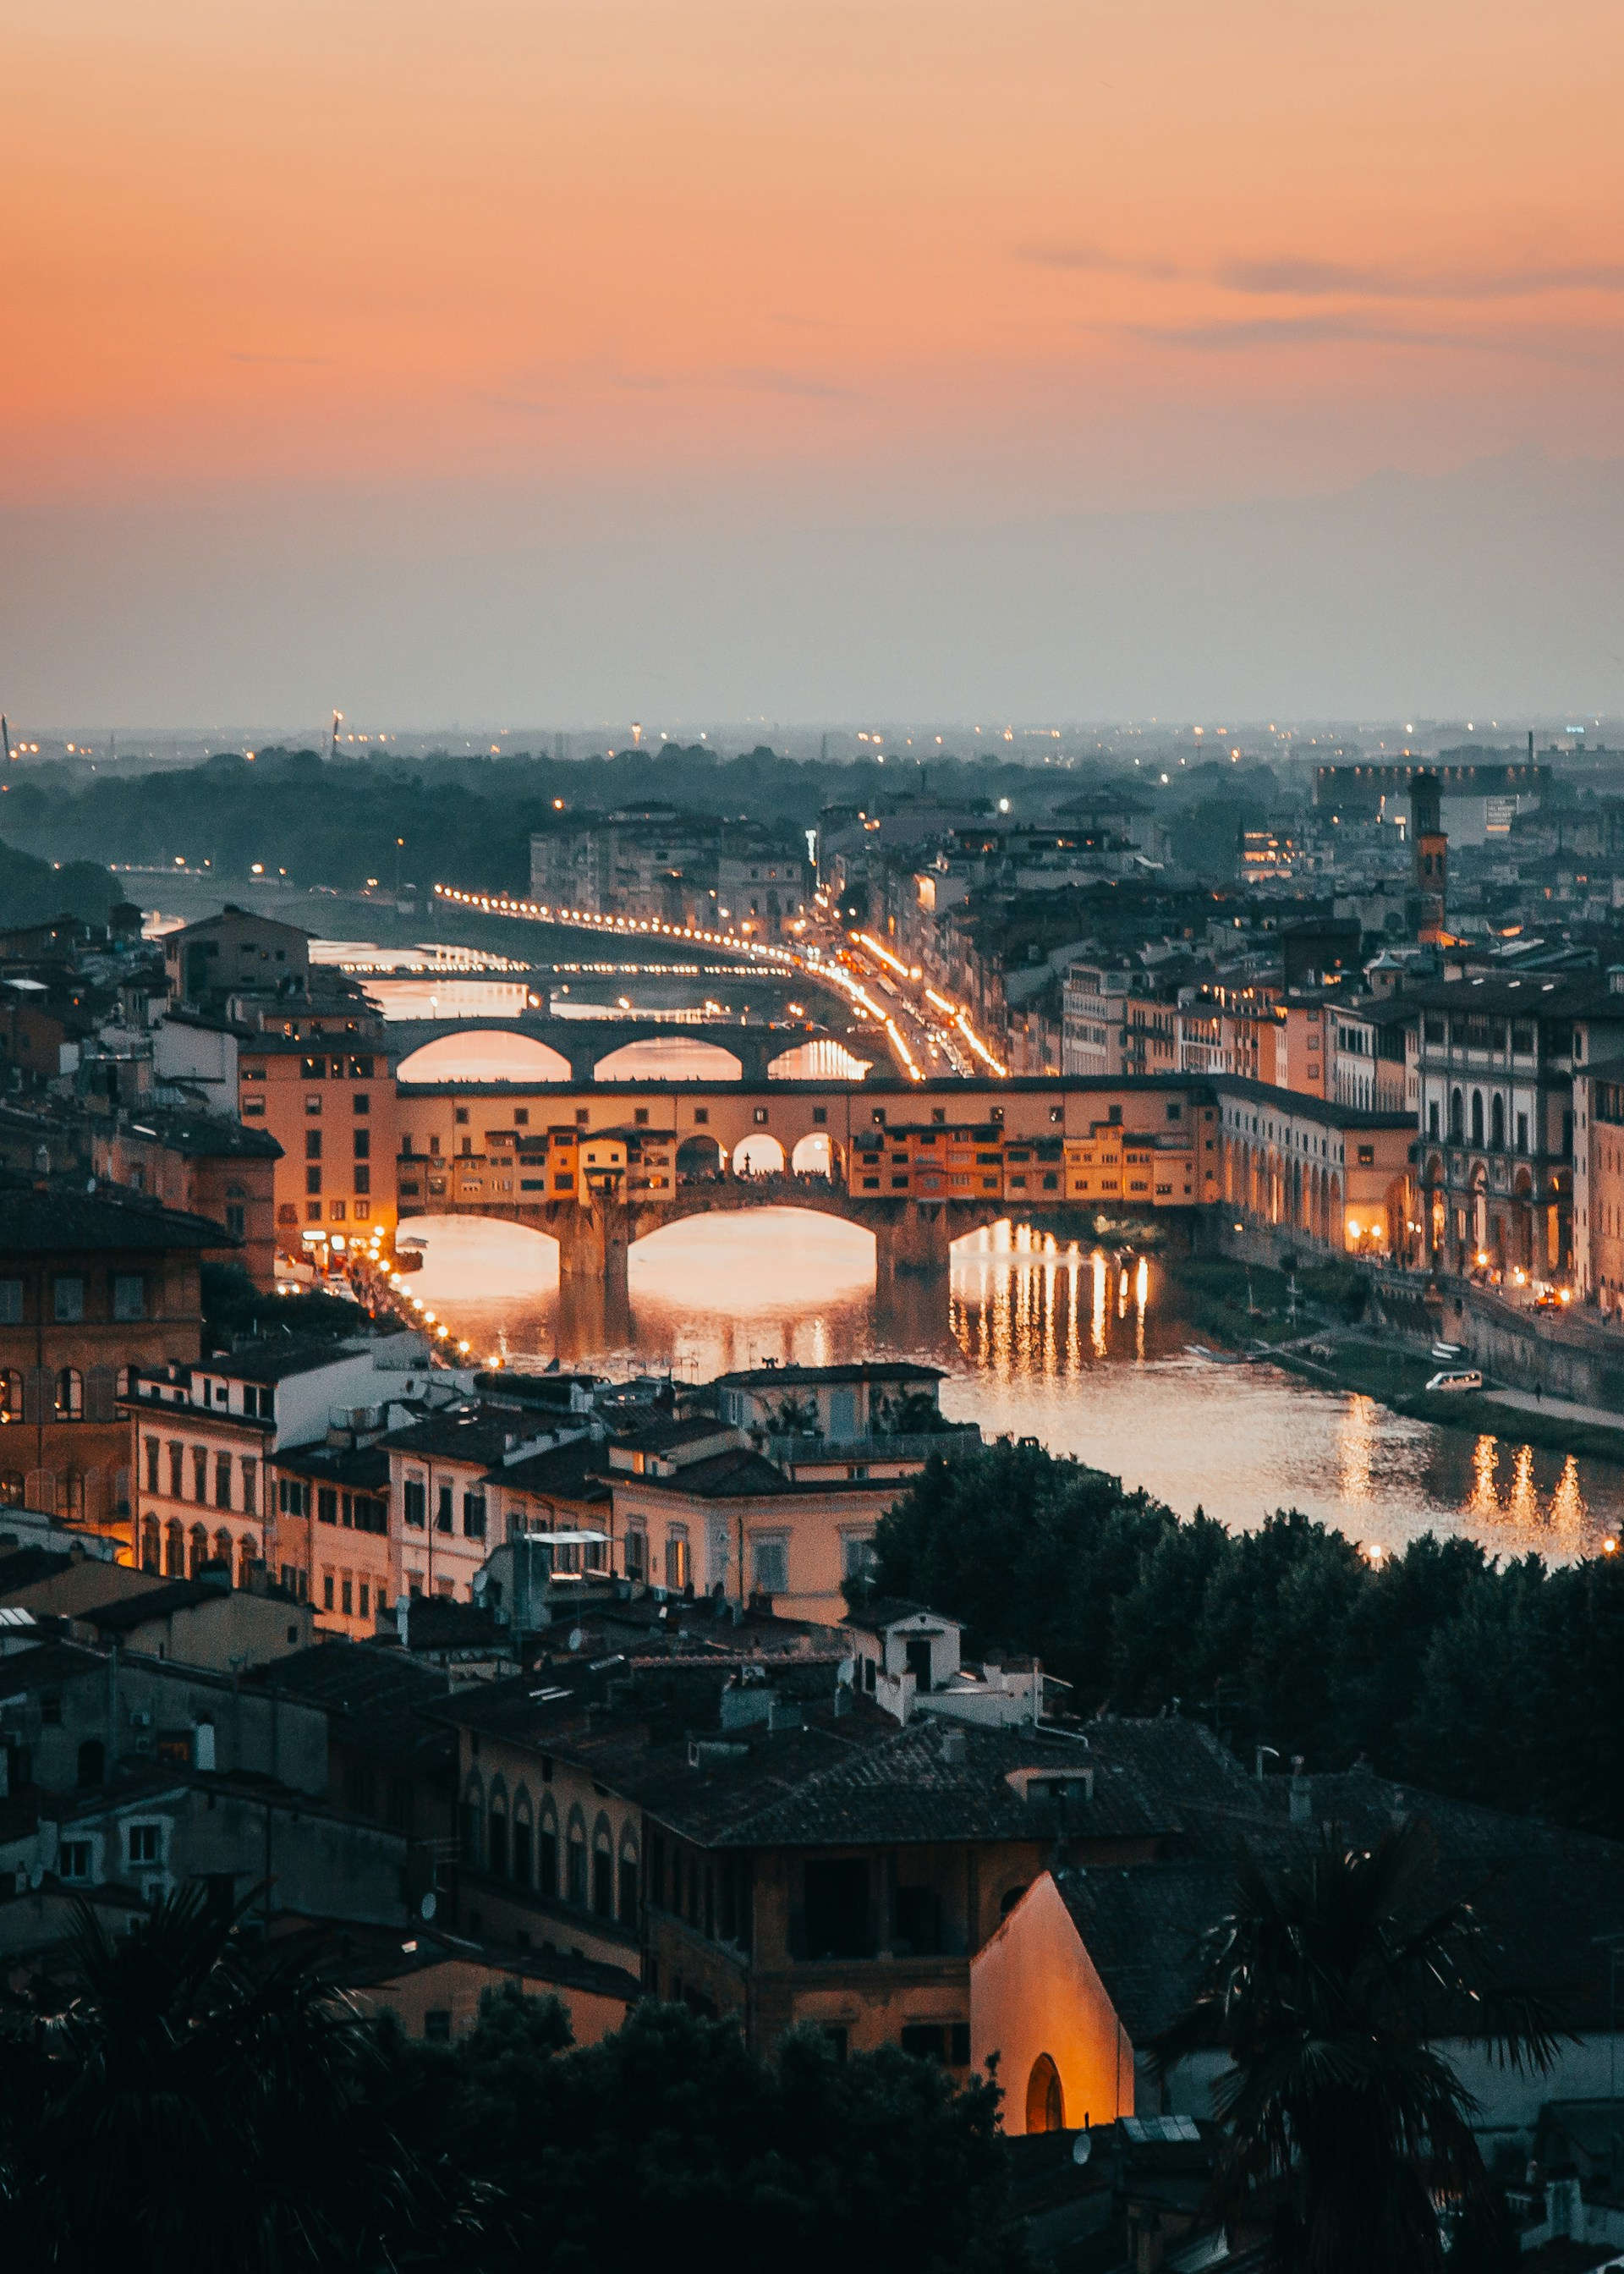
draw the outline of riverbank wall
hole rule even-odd
[[[1468,1287],[1446,1291],[1444,1314],[1448,1337],[1463,1344],[1483,1373],[1521,1389],[1539,1388],[1545,1394],[1615,1412],[1624,1426],[1624,1336],[1567,1313],[1530,1313],[1507,1303],[1489,1291]]]

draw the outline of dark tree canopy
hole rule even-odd
[[[1553,1569],[1533,1555],[1500,1565],[1469,1540],[1425,1538],[1373,1566],[1342,1533],[1294,1512],[1278,1514],[1252,1533],[1235,1533],[1198,1511],[1191,1520],[1074,1461],[1005,1441],[968,1458],[930,1465],[877,1527],[876,1588],[927,1602],[966,1622],[973,1644],[1034,1651],[1050,1674],[1073,1683],[1076,1710],[1153,1713],[1172,1706],[1203,1716],[1245,1757],[1259,1743],[1328,1770],[1366,1758],[1380,1772],[1488,1804],[1536,1812],[1582,1830],[1624,1835],[1624,1567],[1610,1555]]]

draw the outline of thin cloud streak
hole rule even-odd
[[[1118,254],[1093,243],[1026,244],[1015,249],[1021,262],[1064,273],[1120,275],[1152,282],[1186,281],[1214,284],[1225,290],[1255,297],[1469,302],[1522,299],[1575,291],[1624,292],[1624,263],[1532,263],[1489,270],[1417,273],[1397,268],[1282,255],[1196,269],[1143,256]]]
[[[1585,339],[1520,334],[1488,335],[1408,328],[1377,317],[1346,312],[1162,326],[1139,324],[1104,327],[1161,347],[1215,352],[1341,342],[1425,350],[1498,355],[1588,365],[1612,365],[1624,346],[1624,337],[1606,330],[1593,332]]]
[[[1192,274],[1173,262],[1135,256],[1116,254],[1093,244],[1025,244],[1016,250],[1023,263],[1064,272],[1110,274],[1133,276],[1150,281],[1169,281]]]
[[[1341,296],[1373,298],[1467,301],[1522,298],[1571,290],[1624,291],[1624,264],[1589,264],[1536,266],[1456,275],[1406,273],[1399,270],[1307,260],[1282,258],[1232,264],[1218,272],[1214,280],[1231,290],[1252,294],[1311,297]]]

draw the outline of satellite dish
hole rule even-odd
[[[571,1630],[568,1638],[568,1647],[571,1653],[578,1653],[583,1646],[585,1637],[583,1630],[577,1626]]]
[[[436,1916],[438,1905],[437,1894],[432,1889],[425,1893],[418,1906],[420,1917],[426,1923],[432,1922]]]
[[[1084,2129],[1075,2139],[1072,2153],[1072,2161],[1079,2166],[1085,2165],[1089,2162],[1092,2152],[1093,2137],[1091,2129]]]

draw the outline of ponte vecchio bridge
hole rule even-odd
[[[1398,1256],[1413,1229],[1409,1157],[1414,1123],[1222,1074],[906,1080],[889,1071],[866,1078],[842,1043],[767,1027],[697,1029],[662,1022],[524,1021],[391,1028],[387,1054],[318,1035],[271,1038],[241,1054],[242,1113],[278,1137],[277,1222],[283,1242],[339,1246],[421,1216],[475,1216],[528,1225],[558,1242],[561,1283],[623,1294],[630,1246],[664,1226],[698,1215],[783,1204],[850,1220],[872,1232],[881,1285],[944,1272],[953,1239],[1013,1215],[1069,1237],[1093,1237],[1099,1218],[1124,1224],[1214,1209],[1330,1250]]]
[[[396,1200],[402,1225],[418,1215],[470,1215],[522,1223],[559,1241],[560,1277],[623,1288],[629,1247],[656,1230],[693,1216],[770,1205],[798,1207],[857,1223],[875,1235],[878,1279],[945,1270],[952,1240],[1019,1210],[1090,1228],[1096,1214],[1134,1218],[1211,1204],[1221,1196],[1217,1107],[1209,1081],[1162,1078],[964,1081],[793,1078],[800,1062],[780,1030],[709,1030],[741,1066],[733,1079],[609,1079],[601,1025],[545,1081],[438,1081],[420,1043],[396,1081]],[[695,1029],[658,1029],[662,1051]],[[620,1049],[652,1039],[614,1028]],[[456,1041],[464,1064],[473,1038],[462,1028]]]

